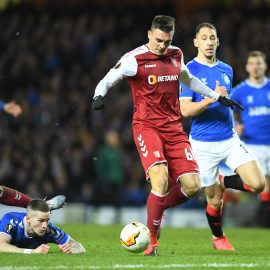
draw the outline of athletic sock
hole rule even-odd
[[[182,188],[178,183],[177,185],[173,186],[169,191],[164,198],[164,204],[165,210],[171,207],[182,204],[190,199],[188,197],[183,191]]]
[[[223,235],[222,226],[222,210],[216,210],[209,205],[211,204],[207,204],[206,210],[206,214],[209,225],[212,232],[212,235],[216,237],[220,237]]]
[[[261,201],[264,202],[269,202],[270,204],[270,193],[268,192],[261,192],[259,195]]]
[[[164,197],[160,196],[157,195],[152,192],[151,191],[148,197],[146,207],[147,205],[147,225],[150,231],[151,235],[151,239],[150,244],[156,244],[157,242],[158,231],[160,227],[162,217],[164,210]]]
[[[249,186],[243,182],[239,175],[233,175],[229,176],[225,176],[223,182],[224,180],[224,184],[225,188],[229,188],[237,190],[245,191],[249,192],[253,192]]]
[[[32,200],[31,198],[24,194],[19,192],[16,190],[3,186],[1,186],[2,190],[2,192],[0,188],[0,203],[1,203],[5,205],[22,207],[26,208],[29,202],[33,201]]]

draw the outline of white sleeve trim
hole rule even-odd
[[[7,236],[11,239],[12,237],[8,234],[4,232],[0,232],[0,234],[3,234]]]
[[[64,244],[68,243],[72,238],[68,235],[68,237],[65,243]]]
[[[107,94],[108,90],[117,84],[123,79],[127,77],[131,77],[136,75],[138,67],[137,61],[135,57],[132,55],[124,55],[118,62],[114,68],[110,69],[110,70],[106,75],[98,84],[95,90],[94,98],[95,97],[100,95],[104,97]]]
[[[192,100],[192,97],[179,97],[179,100]]]

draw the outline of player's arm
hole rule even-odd
[[[120,60],[106,75],[98,84],[95,90],[95,91],[92,103],[92,107],[94,110],[98,110],[104,108],[105,104],[105,100],[104,98],[106,95],[109,89],[118,84],[122,79],[130,76],[134,76],[137,72],[137,62],[134,56],[125,56],[120,59]]]
[[[45,245],[44,244],[35,249],[31,249],[19,248],[11,244],[10,245],[11,239],[11,237],[3,233],[0,233],[0,252],[19,253],[31,254],[38,253],[48,253],[48,252],[50,248],[49,246]]]
[[[215,102],[216,102],[216,100],[211,98],[205,98],[200,101],[194,102],[193,102],[191,97],[183,97],[185,98],[180,98],[180,106],[181,114],[185,117],[191,117],[196,116],[200,114],[204,111],[212,104]],[[219,83],[220,82],[216,81],[216,88],[222,92],[217,92],[220,94],[224,96],[227,94],[226,88],[222,87],[224,88],[219,87]]]
[[[185,117],[191,117],[196,116],[200,114],[205,110],[212,104],[215,102],[216,102],[216,100],[209,98],[205,98],[207,99],[203,99],[199,102],[193,102],[192,99],[180,99],[180,106],[181,114]]]
[[[66,243],[61,245],[60,243],[58,246],[59,248],[62,253],[72,254],[85,253],[86,251],[86,250],[80,242],[73,240],[75,239],[70,238]]]

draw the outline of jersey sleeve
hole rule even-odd
[[[100,95],[104,97],[107,94],[108,90],[120,82],[123,78],[135,76],[137,72],[138,67],[136,58],[132,55],[130,54],[126,54],[118,61],[114,68],[110,69],[110,70],[106,75],[98,84],[95,90],[94,98],[95,97]]]
[[[179,99],[180,100],[193,99],[193,97],[195,93],[185,85],[181,83],[180,84]]]
[[[11,216],[7,213],[8,214],[5,214],[2,218],[0,222],[0,233],[4,234],[11,238],[12,238],[14,229],[13,231],[14,224],[12,224]]]
[[[48,228],[49,228],[46,236],[49,238],[49,242],[54,243],[58,245],[59,244],[64,244],[69,241],[70,237],[70,236],[61,229],[60,228],[56,226],[51,223],[50,222]]]

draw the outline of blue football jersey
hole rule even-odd
[[[241,138],[244,141],[249,144],[264,145],[270,145],[270,79],[265,77],[265,81],[261,85],[257,85],[253,84],[248,80],[246,80],[234,87],[231,96],[234,100],[243,105],[244,111],[239,112],[244,125],[244,132]]]
[[[5,214],[0,222],[0,233],[5,234],[11,238],[11,244],[16,246],[20,248],[27,248],[32,249],[36,248],[42,244],[51,243],[59,244],[63,244],[67,242],[70,236],[64,232],[59,228],[55,226],[51,223],[49,223],[48,228],[44,236],[40,237],[38,236],[30,237],[26,234],[25,229],[25,218],[26,214],[24,213],[11,212],[6,214]]]
[[[194,140],[210,142],[226,140],[233,137],[235,133],[234,128],[233,114],[230,108],[222,106],[220,103],[216,102],[209,106],[206,110],[199,115],[191,118],[191,130],[190,135]],[[232,86],[233,74],[232,67],[220,61],[214,64],[208,65],[201,62],[196,58],[187,64],[190,73],[198,78],[206,85],[213,90],[215,89],[216,81],[219,81],[220,85],[226,87],[228,94],[230,94]],[[179,100],[190,99],[194,102],[198,102],[207,97],[205,97],[191,90],[183,84],[181,84],[182,92],[179,96]]]

